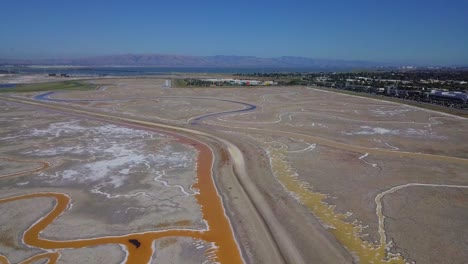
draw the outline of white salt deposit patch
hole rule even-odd
[[[71,170],[64,170],[61,175],[62,178],[68,180],[68,179],[72,179],[79,175],[79,173],[75,171]]]
[[[305,148],[300,150],[294,150],[286,151],[289,153],[296,153],[303,152],[312,151],[316,149],[317,145],[315,144],[307,144],[309,145]]]
[[[46,182],[57,184],[64,184],[83,183],[116,188],[123,186],[135,172],[156,175],[155,173],[164,169],[185,168],[193,167],[196,160],[196,153],[194,149],[179,151],[172,145],[166,145],[155,148],[171,138],[160,134],[112,125],[88,126],[82,126],[78,120],[54,123],[43,129],[35,129],[24,132],[23,137],[34,140],[36,137],[54,139],[47,142],[46,148],[40,144],[41,148],[21,153],[25,155],[38,156],[55,156],[61,158],[79,155],[78,159],[93,161],[74,163],[65,170],[52,173],[42,172],[39,176],[47,178]]]
[[[363,128],[364,130],[356,132],[354,134],[373,135],[377,135],[394,134],[398,134],[399,132],[399,130],[393,130],[393,131],[388,129],[377,127],[375,127],[361,126],[362,130]]]
[[[138,192],[130,194],[118,194],[114,195],[103,191],[101,191],[102,185],[97,185],[91,190],[91,194],[92,193],[103,195],[107,197],[109,199],[122,198],[122,197],[126,198],[130,198],[139,196],[143,196],[148,197],[152,199],[155,199],[155,197],[148,194],[149,193],[143,192]],[[135,207],[129,207],[125,210],[126,212]]]
[[[202,240],[197,239],[192,242],[192,243],[196,248],[197,249],[201,249],[205,247],[205,244],[206,242]]]
[[[399,150],[399,148],[391,145],[390,144],[385,142],[385,145],[391,149],[394,150]]]
[[[128,174],[130,171],[127,167],[126,169],[122,169],[119,173],[124,174]]]
[[[163,170],[162,172],[157,171],[154,173],[158,176],[154,178],[154,181],[161,183],[162,185],[166,187],[175,188],[179,189],[181,193],[185,196],[195,195],[199,193],[199,192],[192,189],[191,188],[191,193],[187,192],[183,186],[174,184],[174,185],[169,184],[167,180],[161,179],[166,176],[167,176],[166,171],[167,170]]]
[[[373,167],[377,167],[378,165],[379,164],[371,163],[366,161],[365,158],[369,156],[369,153],[365,153],[365,154],[359,157],[359,161],[360,160],[367,164],[372,166]]]
[[[205,252],[205,256],[207,257],[208,261],[211,261],[211,263],[219,263],[218,261],[217,254],[219,247],[213,242],[207,243],[208,245],[208,247]],[[208,263],[210,262],[206,262],[204,263]]]
[[[313,123],[312,122],[311,127],[314,127],[327,128],[329,127],[325,125],[320,123]]]
[[[16,136],[9,136],[1,138],[0,137],[0,141],[7,141],[5,142],[11,141],[15,139],[21,137],[18,135]],[[1,123],[3,120],[0,120]]]
[[[135,149],[129,149],[136,144],[133,143],[120,146],[115,145],[102,150],[102,152],[97,154],[102,155],[99,160],[93,162],[76,164],[71,169],[58,172],[53,175],[42,172],[39,176],[55,178],[64,183],[72,183],[70,182],[101,184],[117,188],[123,186],[126,180],[128,180],[132,171],[148,171],[149,168],[157,169],[162,168],[187,168],[195,162],[194,158],[189,153],[177,152],[173,151],[171,146],[165,146],[159,153],[153,154],[147,154],[137,148]],[[152,170],[148,172],[157,172],[157,170]]]
[[[342,134],[345,135],[393,135],[397,136],[416,137],[422,137],[435,138],[444,139],[447,137],[439,136],[434,132],[426,129],[416,129],[412,128],[400,129],[389,129],[380,127],[360,126],[360,130],[356,131],[348,132],[343,131]]]
[[[384,144],[387,147],[392,150],[399,150],[399,148],[395,146],[389,144],[389,143],[382,141],[384,140],[374,138],[373,140],[376,142],[380,144]]]
[[[47,128],[39,129],[34,129],[31,131],[27,131],[27,136],[40,137],[55,137],[75,135],[101,134],[108,135],[119,138],[124,137],[136,138],[139,137],[143,138],[148,137],[152,138],[156,136],[160,138],[168,138],[161,134],[128,128],[109,124],[92,127],[87,127],[80,125],[80,120],[73,120],[69,121],[54,123],[50,124]]]
[[[395,109],[389,110],[386,108],[377,108],[369,111],[374,114],[376,116],[390,116],[390,117],[403,115],[404,114],[412,110],[410,109]]]

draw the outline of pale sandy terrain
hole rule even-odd
[[[194,196],[197,191],[191,187],[196,181],[195,175],[197,151],[193,147],[180,144],[171,136],[92,121],[70,118],[62,115],[33,111],[13,105],[1,103],[2,111],[16,112],[17,120],[9,119],[2,122],[0,154],[10,160],[0,160],[2,180],[0,187],[3,198],[30,193],[64,192],[73,199],[69,209],[44,230],[40,235],[55,240],[73,240],[93,237],[114,236],[137,232],[142,232],[182,228],[200,230],[209,228],[202,217],[200,206]],[[16,263],[38,252],[25,247],[21,242],[22,233],[42,215],[51,210],[53,206],[53,199],[40,198],[6,203],[1,203],[2,242],[0,252],[9,257],[11,263]],[[120,263],[126,255],[119,247],[111,247],[103,246],[104,250],[108,250],[109,254],[102,254],[103,249],[89,248],[86,253],[97,258],[87,257],[95,263]],[[192,257],[196,255],[201,262],[206,260],[204,253],[208,246],[196,248],[195,243],[189,243],[178,251]],[[84,248],[77,251],[64,250],[60,263],[76,263]],[[45,161],[50,163],[51,167],[32,173],[27,171],[39,166],[34,162]],[[157,252],[161,254],[167,249],[161,249]],[[10,175],[20,172],[15,178]],[[116,261],[111,261],[113,254]]]
[[[209,145],[215,157],[213,176],[244,261],[250,263],[465,263],[468,224],[465,205],[468,198],[468,120],[399,104],[326,92],[305,87],[229,88],[164,88],[165,78],[94,80],[101,88],[95,91],[56,92],[48,97],[53,101],[40,101],[61,113],[32,112],[21,106],[2,105],[6,127],[1,133],[2,156],[28,160],[45,159],[51,162],[51,168],[3,181],[2,197],[41,190],[66,192],[73,197],[73,208],[55,220],[42,234],[57,239],[126,234],[130,232],[157,230],[185,221],[190,228],[201,229],[206,228],[203,215],[190,187],[194,182],[194,158],[198,155],[193,148],[162,135],[82,119],[101,113],[104,118],[146,126],[157,126],[189,135]],[[204,261],[210,242],[187,237],[158,239],[154,244],[153,263],[199,263]],[[11,256],[11,261],[21,259],[21,254],[4,244],[0,244]],[[17,167],[6,160],[0,174],[11,174]],[[135,194],[140,192],[162,194],[156,206],[150,197]],[[33,219],[45,211],[18,213],[25,219]],[[99,257],[96,248],[86,248],[91,256]],[[19,235],[27,226],[27,221],[13,232]],[[120,253],[109,245],[108,249],[117,259]],[[29,250],[22,259],[37,253]],[[23,95],[28,103],[33,94]],[[166,185],[157,179],[171,179]],[[69,252],[66,259],[73,259],[74,253]],[[35,167],[30,165],[20,169],[27,170]],[[117,173],[110,176],[106,169]],[[77,178],[77,173],[89,175]]]
[[[54,82],[70,80],[91,79],[97,78],[95,77],[66,77],[68,78],[63,77],[51,76],[47,76],[49,75],[45,73],[43,74],[1,74],[0,77],[0,84],[18,84],[39,83]]]

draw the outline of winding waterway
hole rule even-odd
[[[52,198],[57,199],[57,206],[42,220],[29,229],[24,235],[32,235],[31,240],[24,240],[30,244],[45,249],[58,249],[68,247],[77,248],[105,244],[119,244],[125,246],[128,252],[127,263],[141,263],[150,259],[153,252],[151,246],[155,239],[171,236],[186,236],[214,242],[220,247],[216,252],[217,260],[223,263],[241,263],[242,259],[218,194],[212,180],[211,169],[213,161],[213,155],[209,147],[193,139],[173,133],[165,132],[175,137],[181,142],[195,146],[199,152],[198,168],[197,172],[198,182],[195,187],[200,189],[200,194],[196,195],[196,199],[202,207],[203,218],[209,223],[209,230],[170,230],[137,234],[131,234],[119,237],[106,237],[75,241],[50,241],[39,238],[39,233],[66,209],[68,204],[66,195],[50,194]],[[377,263],[404,263],[402,256],[389,254],[383,231],[383,216],[378,214],[381,239],[380,244],[372,244],[361,238],[361,227],[347,221],[346,216],[334,211],[333,207],[323,202],[326,195],[304,188],[302,182],[298,181],[293,170],[285,160],[285,153],[268,145],[272,168],[283,187],[314,213],[325,225],[333,227],[330,231],[344,246],[363,262],[370,261]],[[152,98],[208,100],[217,100],[242,105],[242,109],[207,114],[189,119],[188,123],[192,125],[209,125],[229,129],[246,129],[251,132],[262,132],[303,139],[307,142],[365,154],[366,153],[415,158],[421,158],[429,160],[439,160],[456,163],[467,164],[468,160],[462,158],[375,148],[369,148],[342,143],[326,139],[298,133],[250,127],[236,127],[231,124],[227,125],[214,123],[206,124],[201,121],[210,117],[216,117],[255,110],[257,106],[242,102],[215,98],[174,96],[160,96]],[[150,98],[107,99],[98,100],[64,99],[49,98],[54,92],[37,95],[34,99],[59,102],[81,102],[147,100]],[[138,249],[128,241],[135,238],[142,244]],[[37,197],[21,196],[6,199],[31,199]],[[41,227],[35,227],[46,218],[50,220]],[[121,120],[132,122],[127,118],[117,118]],[[58,211],[59,205],[63,207],[62,211]],[[45,194],[35,194],[41,197]],[[179,131],[188,131],[186,128]],[[58,214],[53,218],[54,212]],[[6,202],[0,199],[0,203]],[[60,198],[65,200],[60,202]]]
[[[40,236],[41,232],[54,222],[59,216],[69,208],[70,198],[66,193],[34,193],[0,199],[0,204],[21,200],[29,200],[39,198],[50,198],[55,200],[54,208],[29,228],[23,235],[23,241],[26,245],[45,250],[50,253],[37,255],[23,263],[30,263],[36,260],[47,258],[51,264],[58,262],[60,249],[83,248],[101,245],[114,244],[122,245],[128,254],[124,263],[149,263],[154,253],[153,244],[155,240],[167,237],[189,237],[215,243],[216,251],[205,254],[214,262],[229,263],[244,263],[231,227],[212,177],[213,153],[209,146],[193,138],[176,133],[122,122],[118,124],[141,129],[145,129],[168,135],[181,143],[195,147],[198,151],[197,170],[197,182],[192,186],[200,191],[194,196],[201,207],[203,217],[207,223],[208,229],[204,230],[188,229],[173,229],[141,233],[135,233],[122,236],[112,236],[62,241],[51,240]],[[0,256],[0,262],[9,263],[5,256]],[[9,175],[0,175],[0,178],[13,176]],[[40,170],[46,168],[41,166]]]

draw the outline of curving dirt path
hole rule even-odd
[[[196,130],[168,125],[130,119],[123,117],[110,116],[106,114],[92,113],[92,116],[103,117],[112,117],[112,119],[126,122],[130,121],[139,125],[160,127],[206,137],[211,138],[218,142],[221,142],[228,151],[233,161],[233,165],[235,173],[240,183],[245,190],[247,195],[246,199],[252,201],[254,210],[250,214],[251,220],[262,224],[256,232],[262,237],[262,242],[266,244],[277,263],[308,263],[303,256],[298,250],[294,242],[294,238],[289,235],[284,226],[280,224],[272,209],[250,178],[246,170],[243,153],[238,147],[226,140],[217,136]],[[318,231],[312,231],[317,238],[315,247],[319,249],[324,258],[337,263],[346,263],[350,262],[342,255],[342,252]],[[207,118],[251,110],[256,108],[248,109],[243,109],[203,115],[192,119],[191,125],[202,125],[201,121]],[[88,111],[73,109],[73,113],[85,114],[87,116],[91,115]],[[28,101],[28,103],[39,106],[43,104]],[[54,106],[54,109],[63,107],[60,106]],[[68,108],[66,112],[71,112]]]
[[[301,254],[294,246],[293,240],[277,220],[273,212],[249,177],[246,170],[244,157],[241,150],[236,146],[228,141],[209,133],[202,132],[192,129],[143,121],[117,116],[96,113],[75,109],[65,109],[60,106],[45,106],[46,107],[51,107],[56,110],[77,115],[92,116],[97,118],[117,120],[119,122],[128,122],[139,125],[156,127],[178,131],[204,137],[210,138],[222,143],[230,154],[237,177],[258,211],[256,217],[261,218],[259,222],[267,222],[268,229],[261,232],[268,232],[265,243],[270,243],[272,249],[279,248],[282,254],[275,257],[279,262],[284,261],[292,263],[306,263]],[[254,133],[272,134],[282,136],[287,136],[301,139],[310,144],[319,144],[345,150],[365,154],[360,158],[364,159],[366,155],[373,154],[386,155],[451,162],[464,164],[468,164],[468,159],[447,156],[419,153],[399,151],[396,149],[369,148],[343,143],[299,133],[271,129],[238,127],[232,125],[233,121],[227,120],[222,120],[230,123],[230,125],[210,122],[210,123],[200,122],[209,118],[233,114],[233,110],[217,113],[211,113],[193,118],[188,122],[192,125],[203,125],[204,128],[224,128],[230,131],[235,130],[243,131],[247,130]],[[236,114],[240,112],[247,112],[255,109],[255,107],[247,107],[248,103],[237,102],[245,105],[242,109],[234,110]],[[333,251],[333,247],[323,244],[323,248],[333,254],[340,255]],[[39,107],[45,107],[34,102],[20,100],[19,103],[25,103]],[[420,123],[430,125],[437,124],[436,118],[448,118],[446,117],[436,117],[428,123]],[[282,113],[278,120],[270,123],[281,122],[282,116],[289,113]],[[360,122],[359,120],[346,119],[349,121]],[[382,198],[376,197],[376,203]],[[235,123],[246,123],[244,122],[233,122]],[[383,214],[382,216],[382,227],[383,225]],[[209,98],[215,101],[216,98]],[[58,101],[62,99],[53,99]]]

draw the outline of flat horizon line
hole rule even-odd
[[[235,65],[229,66],[223,65],[223,67],[262,67],[261,62],[273,62],[277,65],[263,65],[263,67],[284,67],[288,68],[295,67],[321,67],[318,65],[299,65],[310,63],[321,63],[366,64],[360,66],[371,67],[468,67],[468,63],[434,63],[412,62],[398,61],[378,60],[356,59],[328,58],[291,55],[271,56],[267,57],[252,55],[225,55],[221,54],[215,55],[199,55],[168,53],[117,53],[113,54],[64,56],[57,57],[52,55],[40,58],[34,58],[34,56],[24,57],[18,57],[0,56],[0,64],[21,64],[36,65],[51,66],[57,64],[62,64],[66,66],[98,66],[131,67],[129,66],[140,67],[219,67],[221,66],[216,64],[229,62],[218,61],[212,65],[164,65],[164,63],[156,63],[152,65],[148,63],[130,65],[114,63],[97,65],[83,65],[75,61],[78,61],[133,57],[138,58],[160,58],[171,59],[171,57],[182,59],[251,59],[260,64],[244,65]],[[277,60],[284,60],[284,66],[279,65],[282,61]],[[288,64],[295,60],[294,65]]]

